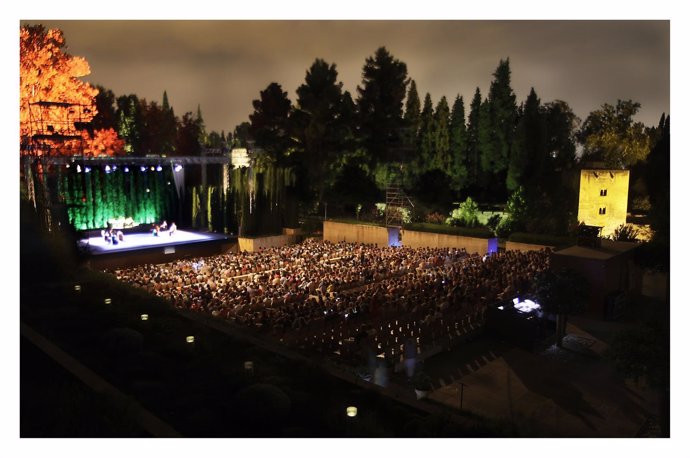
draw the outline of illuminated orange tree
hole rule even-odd
[[[70,155],[83,153],[87,155],[116,155],[123,153],[123,144],[113,129],[88,134],[85,127],[97,113],[95,100],[98,90],[80,79],[90,73],[89,64],[84,58],[70,55],[63,50],[66,46],[63,32],[58,29],[46,29],[40,25],[22,27],[20,31],[20,137],[23,145],[29,144],[29,139],[41,138],[40,143],[33,143],[34,149],[22,148],[22,154],[51,155]]]

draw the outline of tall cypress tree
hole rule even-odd
[[[410,85],[405,104],[405,112],[403,117],[405,128],[405,146],[411,149],[416,149],[416,143],[417,135],[421,125],[421,105],[415,81],[411,80]]]
[[[175,146],[177,134],[177,123],[173,109],[169,103],[167,92],[164,90],[162,104],[162,124],[159,130],[161,136],[160,143],[162,149],[168,154],[175,152]]]
[[[467,139],[465,153],[467,170],[468,174],[467,185],[476,188],[479,182],[480,166],[479,132],[480,122],[480,112],[482,101],[480,90],[477,87],[470,106],[470,112],[468,116]]]
[[[436,144],[434,136],[435,132],[434,123],[435,123],[432,100],[430,94],[427,93],[424,100],[423,108],[421,114],[421,121],[417,139],[418,149],[418,161],[419,165],[417,168],[420,174],[433,168],[433,162]]]
[[[433,166],[443,171],[448,175],[450,168],[450,156],[449,152],[450,146],[449,130],[450,116],[449,108],[446,97],[444,95],[440,100],[436,107],[434,115],[434,155]]]
[[[465,122],[465,111],[463,98],[458,95],[454,102],[451,114],[449,132],[449,151],[451,159],[450,175],[454,189],[458,194],[466,184],[468,175],[467,165],[467,128]]]
[[[199,129],[199,144],[203,147],[208,147],[208,135],[205,129],[205,125],[199,103],[196,115],[195,120],[198,125]]]
[[[548,160],[547,142],[544,116],[541,109],[540,101],[535,92],[532,88],[521,110],[512,145],[506,182],[507,189],[512,192],[522,184],[528,197],[535,194],[540,185],[548,177],[545,177]]]
[[[501,60],[493,75],[494,79],[491,84],[487,100],[488,118],[489,126],[485,133],[484,141],[482,145],[482,167],[486,182],[505,183],[505,179],[508,165],[517,112],[516,99],[510,84],[510,74],[509,59]],[[506,198],[505,188],[500,185],[487,189],[489,198],[496,200]]]
[[[479,154],[479,171],[477,183],[481,193],[481,199],[484,200],[497,192],[493,189],[496,185],[494,174],[496,169],[495,160],[497,155],[495,151],[496,147],[495,136],[491,114],[491,108],[488,99],[484,99],[479,107],[478,138],[477,146]],[[490,185],[492,189],[490,193]]]

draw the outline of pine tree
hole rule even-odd
[[[463,98],[457,95],[452,108],[449,132],[449,151],[451,159],[451,164],[450,173],[454,189],[458,194],[466,184],[468,176],[467,163],[467,147],[468,137],[467,128],[465,122],[465,111]]]
[[[362,85],[357,87],[358,97],[359,130],[363,145],[368,152],[372,166],[377,163],[400,162],[399,151],[403,141],[403,102],[405,98],[408,80],[406,64],[396,59],[387,51],[385,47],[381,47],[376,51],[375,55],[366,59],[362,72],[363,78]]]
[[[294,131],[296,136],[299,140],[299,148],[304,155],[304,165],[309,177],[309,181],[315,189],[315,197],[318,202],[323,202],[326,188],[332,185],[335,178],[335,171],[333,166],[342,150],[343,130],[341,124],[342,83],[337,81],[338,75],[335,64],[329,64],[322,59],[316,59],[307,72],[304,83],[297,88],[297,108],[294,113],[300,118]]]
[[[292,103],[280,85],[274,82],[268,85],[266,89],[260,92],[260,98],[253,101],[254,112],[249,117],[251,123],[249,127],[249,134],[256,141],[256,146],[264,150],[265,154],[263,158],[280,165],[288,161],[288,151],[292,144],[290,133],[289,117],[292,111]]]

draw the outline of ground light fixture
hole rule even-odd
[[[149,315],[147,314],[142,314],[140,315],[141,321],[148,321],[149,319]]]
[[[75,285],[74,286],[74,291],[76,292],[80,292],[81,290],[81,285],[77,284]]]
[[[358,410],[357,407],[353,406],[348,406],[346,410],[346,413],[348,417],[356,417],[357,415]]]
[[[105,298],[104,301],[105,305],[110,305],[112,303],[112,299],[110,298]]]
[[[195,336],[191,336],[191,335],[186,337],[186,342],[189,344],[194,344],[195,340]]]

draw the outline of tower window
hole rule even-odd
[[[600,196],[607,196],[607,189],[603,189],[601,190],[600,191]]]
[[[603,208],[599,208],[599,214],[601,215],[605,215],[606,213],[606,209],[604,206]]]

